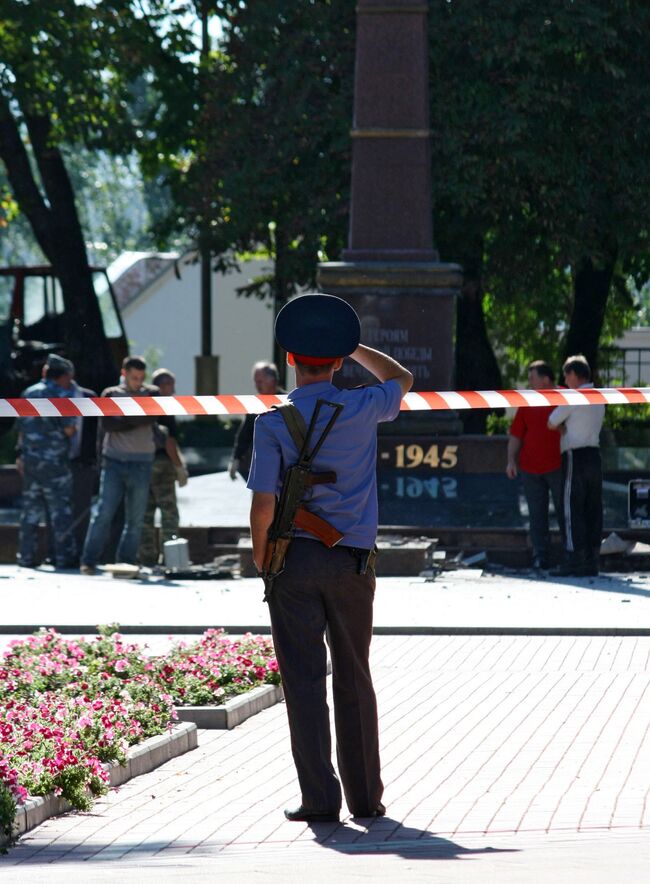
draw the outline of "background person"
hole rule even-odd
[[[81,556],[81,573],[93,574],[110,534],[112,520],[123,500],[125,513],[124,524],[116,552],[116,561],[136,564],[143,521],[148,499],[149,485],[155,451],[153,428],[156,419],[151,417],[102,417],[101,422],[104,433],[102,445],[102,463],[99,492],[96,509],[89,526]],[[120,385],[106,388],[101,396],[116,398],[158,394],[158,388],[144,383],[146,363],[143,357],[133,356],[123,360]]]
[[[179,514],[176,495],[176,482],[183,488],[188,482],[188,473],[177,440],[177,424],[174,416],[157,417],[153,429],[154,439],[156,447],[149,489],[148,501],[142,529],[139,556],[141,564],[153,566],[158,563],[160,550],[156,547],[155,512],[159,508],[161,516],[161,540],[163,544],[178,533],[179,523]],[[170,371],[161,367],[152,374],[152,382],[159,390],[161,396],[171,396],[175,394],[175,375]]]
[[[383,816],[376,700],[369,665],[375,575],[372,560],[377,531],[376,424],[396,418],[402,398],[412,385],[412,375],[390,357],[359,344],[360,322],[354,310],[341,299],[326,295],[307,295],[290,300],[278,314],[275,331],[277,341],[289,354],[290,364],[295,364],[297,388],[288,395],[307,425],[319,399],[344,406],[314,461],[314,473],[335,471],[336,483],[312,486],[307,507],[344,535],[332,549],[305,532],[297,532],[269,597],[273,639],[283,683],[294,758],[302,796],[300,807],[284,812],[288,820],[309,822],[338,820],[342,800],[341,785],[332,765],[329,713],[326,695],[326,663],[325,632],[331,650],[338,765],[346,800],[352,814],[359,817]],[[298,461],[298,450],[279,411],[271,411],[256,418],[253,457],[248,486],[252,491],[251,528],[255,564],[262,571],[269,529],[286,468]],[[331,381],[347,354],[381,381],[377,386],[339,391]],[[333,413],[327,406],[320,411],[314,444]]]
[[[231,457],[228,467],[230,478],[234,481],[239,473],[246,482],[248,478],[252,454],[254,427],[256,414],[247,414],[241,423],[237,432]],[[252,376],[257,394],[274,395],[281,392],[278,387],[279,373],[275,363],[261,361],[254,364],[252,368]]]
[[[509,479],[515,479],[520,473],[529,513],[530,533],[533,550],[533,569],[545,569],[549,568],[550,539],[549,528],[549,500],[552,499],[562,538],[564,538],[563,519],[561,454],[559,435],[547,426],[553,406],[518,408],[509,431],[506,472]],[[554,389],[555,377],[552,368],[542,360],[531,363],[528,368],[528,378],[529,388],[535,390]]]
[[[566,560],[553,573],[557,575],[597,576],[603,523],[602,498],[602,472],[599,439],[605,413],[605,405],[582,405],[578,406],[560,406],[554,409],[549,418],[549,428],[559,430],[562,457],[563,492]],[[593,387],[590,366],[582,354],[568,357],[563,366],[564,379],[568,387],[575,390]]]
[[[76,433],[71,437],[69,452],[73,486],[73,528],[77,549],[81,551],[88,528],[92,506],[92,499],[97,489],[98,472],[97,459],[97,443],[98,419],[93,417],[76,417]],[[77,383],[73,374],[68,395],[72,398],[97,397],[96,392]]]
[[[19,535],[19,563],[27,568],[37,565],[39,523],[49,518],[54,565],[58,568],[76,567],[77,549],[73,528],[73,486],[70,462],[70,440],[77,432],[77,418],[20,417],[18,421],[18,445],[16,465],[23,478],[23,488]],[[59,398],[68,397],[74,369],[71,362],[52,353],[43,367],[43,379],[25,390],[22,395],[28,399]]]

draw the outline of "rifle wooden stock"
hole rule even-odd
[[[294,523],[297,528],[312,534],[316,537],[325,545],[330,548],[336,545],[342,539],[344,535],[328,522],[315,514],[302,507],[298,507]]]
[[[299,507],[294,521],[295,527],[311,534],[329,548],[338,544],[344,535],[328,522],[303,507]],[[282,572],[286,555],[293,538],[289,537],[281,537],[268,541],[266,549],[263,566],[263,574],[272,578]]]
[[[283,537],[273,540],[269,540],[267,544],[263,566],[263,573],[268,576],[276,576],[282,571],[286,554],[292,539],[291,537]]]

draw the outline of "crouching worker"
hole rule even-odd
[[[376,425],[394,419],[413,380],[411,373],[388,356],[360,344],[360,324],[356,312],[343,300],[323,293],[297,297],[282,308],[276,320],[275,337],[296,372],[296,388],[288,396],[289,403],[256,418],[249,487],[252,491],[251,528],[255,563],[265,583],[274,643],[284,688],[294,758],[302,798],[299,808],[284,811],[289,821],[338,821],[342,800],[341,784],[350,812],[357,817],[383,816],[376,700],[369,665],[375,581],[374,562],[378,515],[376,480]],[[377,377],[378,385],[352,390],[339,390],[332,381],[347,355]],[[331,655],[339,780],[332,763],[329,715],[326,694],[326,634]]]

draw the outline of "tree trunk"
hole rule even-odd
[[[51,142],[51,125],[48,117],[25,117],[32,147],[46,197],[44,198],[35,179],[17,123],[6,102],[0,100],[0,157],[4,162],[15,199],[29,221],[37,241],[52,266],[61,286],[65,310],[65,351],[75,364],[80,382],[99,390],[116,381],[116,369],[104,331],[99,305],[96,298],[83,235],[76,208],[74,194],[61,153]]]
[[[595,267],[592,259],[584,256],[578,263],[574,276],[574,303],[565,348],[565,356],[581,354],[587,358],[595,378],[598,368],[598,350],[612,278],[616,261],[616,254],[613,250],[602,267]]]
[[[488,337],[483,308],[483,296],[481,276],[482,264],[482,248],[478,247],[474,253],[460,258],[464,273],[463,284],[457,306],[455,366],[456,390],[500,389],[502,385],[502,376],[491,344]],[[471,433],[485,433],[488,410],[472,410],[461,414],[465,431]]]

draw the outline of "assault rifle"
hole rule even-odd
[[[317,484],[334,484],[337,478],[336,472],[313,473],[311,469],[313,461],[343,408],[341,404],[318,399],[308,429],[297,407],[291,404],[276,407],[285,422],[299,453],[298,462],[286,471],[272,524],[269,529],[262,574],[265,585],[264,601],[267,601],[272,591],[274,580],[282,573],[287,552],[297,529],[311,533],[328,547],[334,547],[344,535],[325,520],[304,507],[304,497],[307,490]],[[315,445],[310,452],[309,447],[321,407],[333,408],[333,413]]]

